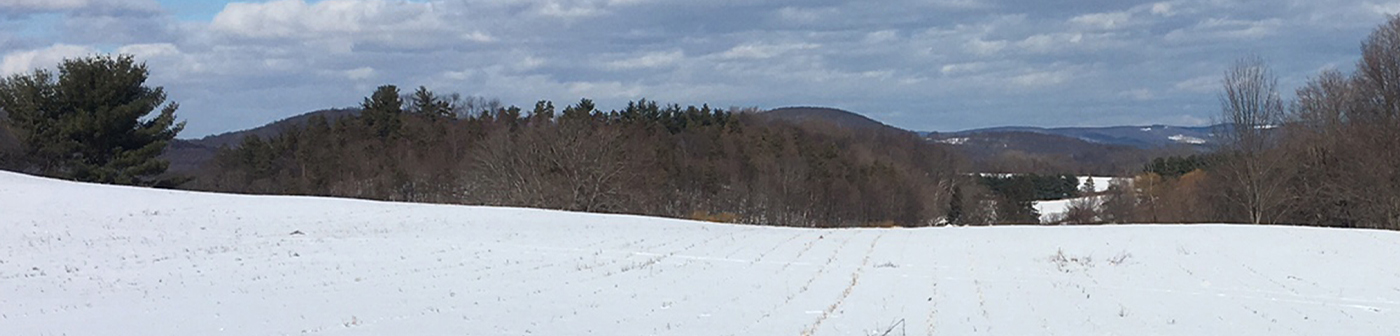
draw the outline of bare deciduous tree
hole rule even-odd
[[[1225,74],[1220,100],[1222,105],[1222,118],[1227,124],[1220,135],[1225,141],[1228,154],[1221,164],[1223,176],[1233,185],[1226,189],[1228,198],[1245,212],[1248,221],[1255,224],[1270,223],[1277,218],[1286,200],[1284,179],[1280,176],[1286,163],[1284,157],[1268,150],[1274,143],[1275,128],[1282,126],[1285,106],[1277,90],[1277,78],[1260,57],[1248,57],[1238,61]]]
[[[1354,78],[1361,106],[1352,111],[1347,139],[1354,141],[1353,146],[1364,150],[1364,154],[1355,160],[1357,171],[1365,173],[1359,186],[1366,194],[1366,200],[1361,210],[1368,214],[1369,220],[1376,221],[1370,225],[1392,228],[1400,228],[1400,174],[1395,167],[1400,166],[1400,111],[1400,16],[1392,16],[1387,23],[1377,28],[1362,46],[1363,55]]]

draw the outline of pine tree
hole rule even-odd
[[[963,207],[963,197],[962,188],[956,186],[952,188],[952,194],[950,198],[946,219],[947,224],[963,224],[963,218],[964,214]]]
[[[18,130],[30,165],[42,174],[91,182],[137,185],[152,185],[163,184],[155,178],[166,170],[170,163],[157,158],[185,125],[177,122],[174,114],[179,106],[173,102],[166,104],[166,95],[161,87],[152,88],[143,85],[148,77],[148,69],[144,63],[136,63],[130,55],[115,56],[96,56],[62,61],[57,78],[48,70],[38,70],[30,74],[16,75],[0,81],[0,108],[9,112],[12,126]]]
[[[374,134],[382,138],[397,135],[402,125],[403,102],[400,96],[398,88],[393,85],[384,85],[377,88],[375,92],[364,100],[362,104],[361,118]]]
[[[451,118],[455,117],[454,108],[452,102],[438,96],[424,86],[419,86],[410,98],[410,112],[431,117]]]

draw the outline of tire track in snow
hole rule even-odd
[[[767,250],[761,253],[756,257],[752,261],[752,263],[759,263],[763,261],[767,256],[781,247],[790,243],[803,235],[804,232],[798,232],[794,233],[791,237],[779,243],[775,244]]]
[[[814,247],[815,244],[820,241],[825,239],[825,232],[821,233],[823,234],[819,234],[817,239],[810,240],[804,245],[803,249],[798,252],[793,258],[794,261],[798,260]],[[785,271],[793,264],[789,262],[776,272],[779,273]],[[842,242],[843,246],[848,240],[849,242],[850,237],[847,237],[846,241]],[[829,232],[834,234],[837,232]]]
[[[687,247],[664,254],[652,254],[644,252],[624,252],[629,254],[625,257],[614,259],[611,264],[616,264],[633,256],[641,256],[654,255],[638,264],[634,264],[635,267],[648,267],[655,264],[657,260],[684,250],[737,234],[742,231],[732,231],[728,232],[717,232],[711,236],[685,235],[654,244],[644,245],[646,239],[641,239],[627,242],[624,246],[640,246],[651,249],[677,245],[687,241],[704,240],[691,244]],[[606,278],[613,275],[628,272],[632,269],[625,269],[619,272],[611,272],[598,277],[568,283],[563,286],[543,284],[530,285],[525,284],[506,293],[496,293],[495,302],[514,302],[533,296],[547,296],[586,283]],[[427,312],[440,313],[443,308],[454,311],[455,305],[445,307],[426,307],[403,314],[382,317],[368,316],[357,317],[354,322],[349,324],[340,322],[316,327],[310,330],[336,330],[339,326],[348,327],[360,327],[389,322],[401,321],[421,316],[425,316]],[[466,293],[462,296],[463,304],[467,301],[490,301],[490,292],[498,290],[494,288],[478,288],[476,292]],[[517,273],[525,273],[530,270],[516,268],[513,272],[503,272],[478,278],[482,280]],[[553,248],[560,252],[587,252],[582,249],[574,248]],[[501,255],[514,256],[503,251],[494,253]],[[593,295],[600,295],[603,289],[595,290]],[[520,277],[524,279],[535,279],[538,277]],[[461,286],[458,284],[448,284],[452,287]],[[550,279],[538,279],[546,281]]]
[[[751,228],[747,228],[734,234],[743,234],[743,239],[734,239],[732,234],[728,242],[716,243],[720,239],[703,242],[692,248],[702,251],[718,251],[722,249],[708,249],[703,247],[719,244],[721,246],[739,246],[722,257],[687,256],[673,253],[668,257],[684,259],[682,263],[671,263],[669,268],[656,268],[645,274],[639,275],[637,279],[657,279],[669,273],[665,272],[672,268],[680,269],[699,261],[697,274],[713,268],[716,263],[736,263],[748,266],[755,264],[750,260],[741,260],[732,258],[737,254],[744,251],[753,251],[748,242],[752,240],[764,241],[769,237],[759,234],[753,234],[758,231]],[[652,310],[642,314],[625,316],[616,322],[624,325],[631,324],[635,321],[648,321],[660,311]],[[738,302],[750,293],[759,292],[768,282],[758,282],[756,287],[750,287],[747,291],[719,302]],[[670,277],[668,285],[662,286],[652,282],[648,284],[662,288],[674,288],[682,286],[681,282],[692,280],[685,277]],[[689,297],[674,301],[668,301],[664,309],[673,309],[677,306],[691,304]],[[678,320],[667,323],[667,328],[681,328],[687,325],[688,320]],[[767,251],[771,251],[791,240],[778,243]]]
[[[744,230],[729,230],[715,233],[708,237],[696,235],[686,235],[680,238],[648,246],[656,248],[681,244],[687,241],[702,240],[679,249],[660,253],[633,251],[613,251],[619,253],[626,253],[626,255],[613,258],[601,266],[585,270],[577,270],[573,274],[595,273],[602,270],[602,274],[586,278],[574,275],[566,278],[573,279],[564,284],[550,283],[550,279],[540,279],[546,283],[537,285],[532,289],[526,288],[521,291],[498,296],[497,300],[507,301],[524,299],[528,297],[546,295],[553,295],[560,292],[567,293],[579,286],[584,286],[617,275],[640,269],[649,268],[664,259],[686,250],[691,249],[706,243],[744,232],[751,229]],[[588,293],[593,296],[601,296],[605,291],[614,290],[622,291],[626,289],[602,286]],[[633,263],[615,270],[610,269],[610,265],[616,265],[629,260]],[[490,294],[487,289],[481,289],[475,295],[481,295]],[[631,259],[638,256],[645,257],[641,260]]]
[[[792,262],[785,263],[775,274],[782,273],[790,266],[813,248],[817,242],[825,240],[825,235],[834,235],[838,233],[843,233],[854,232],[851,234],[845,235],[844,239],[833,249],[831,255],[827,257],[828,262],[821,264],[807,281],[795,292],[789,292],[782,302],[777,303],[760,315],[737,333],[731,334],[732,336],[743,335],[749,335],[748,331],[757,326],[777,312],[781,308],[790,304],[794,299],[810,290],[810,286],[818,279],[822,277],[833,263],[831,261],[835,259],[847,245],[860,231],[846,231],[842,232],[834,231],[820,233],[816,239],[810,239],[798,253],[791,258]]]
[[[937,329],[937,319],[940,307],[939,305],[942,301],[940,297],[940,290],[939,286],[938,265],[935,263],[929,268],[931,272],[929,282],[931,286],[929,301],[931,302],[927,316],[926,327],[926,335],[930,336],[934,336]],[[940,254],[936,245],[928,245],[933,247],[933,251],[928,254],[931,262],[937,259]]]
[[[343,262],[326,265],[324,271],[339,270],[343,267],[348,269],[339,274],[347,276],[338,283],[339,287],[352,286],[391,279],[407,274],[424,274],[432,278],[437,278],[457,275],[476,276],[471,281],[479,281],[495,277],[524,273],[562,264],[559,258],[553,258],[547,253],[537,253],[545,247],[514,244],[515,241],[525,240],[526,236],[519,233],[494,238],[492,243],[480,243],[473,249],[454,244],[445,237],[437,237],[440,248],[425,250],[420,246],[410,246],[399,250],[399,258],[395,260],[391,258],[367,260],[358,260],[347,265]],[[290,243],[310,243],[288,248],[301,251],[302,257],[311,257],[319,253],[330,244],[357,243],[372,243],[373,241],[354,237],[330,238],[319,237],[314,240],[301,240],[282,237],[278,241]],[[501,255],[516,258],[505,261],[504,265],[491,262],[480,262],[481,265],[466,271],[458,271],[469,266],[470,259],[480,260]],[[278,254],[266,259],[270,264],[275,260],[279,266],[288,266],[286,256]],[[610,237],[591,242],[585,246],[608,244],[617,240]],[[403,262],[414,262],[423,260],[436,260],[431,262],[413,264],[418,267],[402,267]],[[502,251],[511,248],[530,248],[524,253],[507,253]],[[455,224],[444,220],[434,224],[443,228]],[[294,278],[293,274],[278,274],[281,279]],[[292,286],[288,290],[304,290],[299,286]],[[331,284],[322,284],[314,287],[326,287]],[[521,257],[532,253],[534,257]]]
[[[441,249],[430,249],[406,250],[400,251],[402,256],[396,261],[391,258],[349,265],[353,268],[376,275],[372,278],[360,278],[353,283],[323,285],[325,293],[339,293],[356,291],[354,286],[367,286],[376,287],[404,285],[395,282],[405,272],[412,274],[430,272],[433,279],[450,278],[457,276],[476,276],[475,280],[469,278],[467,283],[516,274],[538,271],[548,265],[561,265],[566,262],[553,262],[531,265],[522,261],[537,260],[573,260],[564,258],[551,258],[563,250],[549,249],[544,247],[513,244],[513,240],[505,239],[496,239],[494,245],[479,245],[472,255],[477,261],[499,257],[520,257],[521,253],[512,252],[511,249],[526,248],[528,252],[538,253],[538,259],[518,259],[505,265],[491,264],[465,272],[460,271],[468,262],[449,263],[445,266],[438,265],[446,261],[441,259],[425,263],[429,267],[416,267],[424,264],[411,264],[404,268],[403,260],[434,260],[418,257],[419,255],[431,257],[441,254]],[[462,284],[443,281],[433,281],[434,285],[417,288],[400,287],[400,291],[419,293],[426,291],[439,291],[466,299],[475,296],[480,302],[491,288],[473,288],[459,289]],[[414,314],[378,317],[374,316],[359,316],[353,325],[360,326],[375,324],[380,322],[401,320],[426,313],[416,310]],[[592,246],[614,243],[616,239],[606,238],[585,245]],[[439,313],[443,307],[421,307],[424,311],[431,310]],[[319,326],[309,330],[324,330],[328,326],[333,327],[337,324]],[[629,246],[637,243],[637,241],[626,242],[623,246]],[[536,279],[536,277],[522,277],[522,279]]]
[[[700,242],[693,243],[680,249],[664,252],[655,252],[655,250],[697,239],[698,235],[685,235],[656,244],[648,245],[629,244],[628,246],[637,246],[632,250],[600,250],[592,255],[596,258],[611,252],[624,255],[620,257],[610,258],[600,262],[596,261],[592,263],[582,264],[576,267],[576,271],[583,272],[603,271],[603,275],[588,278],[578,282],[589,282],[637,269],[648,267],[681,251],[689,250],[701,244],[737,234],[739,231],[726,230],[705,238],[700,238]],[[613,267],[627,261],[633,261],[631,257],[643,257],[644,259],[618,268],[614,272]],[[646,239],[640,239],[639,242]]]
[[[706,261],[705,267],[711,266],[713,261],[728,261],[728,258],[712,258],[701,255],[687,256],[681,253],[688,251],[697,250],[717,250],[704,248],[716,244],[715,242],[729,238],[731,242],[727,242],[722,245],[743,245],[735,236],[742,235],[744,241],[763,238],[762,235],[751,234],[758,229],[751,227],[745,227],[737,230],[730,230],[726,233],[710,237],[701,241],[693,243],[679,249],[665,252],[631,252],[637,255],[649,256],[650,258],[632,268],[622,270],[612,275],[619,275],[636,270],[646,269],[651,270],[644,274],[637,275],[636,280],[646,282],[649,288],[672,288],[681,282],[690,278],[683,278],[669,277],[670,286],[660,286],[655,283],[667,275],[669,270],[683,267],[691,261]],[[614,321],[614,324],[627,325],[636,324],[635,321],[650,321],[649,317],[654,316],[658,311],[653,310],[637,315],[620,315],[621,319]],[[688,295],[679,300],[671,301],[666,301],[662,309],[672,309],[676,306],[690,303]],[[653,267],[657,265],[662,265],[662,261],[671,258],[681,258],[688,261],[678,264],[665,264],[671,267]],[[616,287],[609,289],[605,287],[594,292],[594,296],[603,296],[604,292],[611,291],[626,292],[630,289]],[[667,328],[678,328],[686,324],[681,321],[674,321],[667,324]],[[589,308],[598,309],[604,309],[604,304],[595,304]],[[635,291],[632,298],[637,298]],[[619,301],[614,304],[625,304]]]
[[[820,327],[845,301],[851,294],[859,283],[860,276],[863,274],[880,239],[884,237],[885,230],[880,230],[878,234],[872,241],[865,254],[859,267],[851,273],[851,278],[850,282],[840,293],[833,303],[828,306],[809,327],[805,328],[801,335],[804,336],[812,336]]]
[[[968,262],[968,275],[972,282],[977,299],[978,308],[986,326],[980,331],[990,332],[992,328],[990,314],[987,308],[985,294],[980,277],[977,276],[977,259],[973,255],[974,251],[979,249],[969,248],[966,251],[965,256]],[[975,324],[973,327],[974,333],[979,331]]]
[[[1258,279],[1262,279],[1289,292],[1295,297],[1303,296],[1296,290],[1289,286],[1283,284],[1259,272],[1251,266],[1232,255],[1223,251],[1217,251],[1214,255],[1215,258],[1227,260],[1227,265],[1237,265],[1245,270],[1252,276]],[[1246,302],[1239,302],[1242,309],[1251,313],[1262,320],[1276,323],[1277,319],[1266,313],[1261,313],[1259,309],[1252,307]],[[1222,246],[1223,241],[1217,236],[1208,237],[1215,242],[1212,246]],[[1299,333],[1291,328],[1288,330],[1294,334]],[[1300,311],[1295,308],[1290,308],[1302,315]],[[1265,291],[1256,291],[1259,293],[1269,293]],[[1224,292],[1217,292],[1222,296]],[[1251,283],[1255,283],[1258,281],[1252,281]],[[1242,280],[1237,278],[1236,280]]]

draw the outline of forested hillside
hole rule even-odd
[[[600,111],[587,99],[557,110],[551,102],[541,101],[530,111],[509,107],[463,112],[424,88],[403,102],[395,86],[383,86],[362,103],[362,114],[331,121],[318,117],[269,139],[251,135],[235,148],[226,148],[186,187],[214,191],[337,196],[399,201],[519,206],[598,212],[630,213],[762,224],[821,227],[887,225],[919,226],[947,222],[985,223],[991,219],[973,210],[980,190],[951,151],[910,133],[848,129],[820,122],[792,123],[759,117],[752,111],[662,105],[642,99],[621,110]]]

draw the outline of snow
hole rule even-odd
[[[1052,334],[1274,335],[1286,334],[1393,335],[1400,330],[1400,232],[1245,225],[1139,225],[1083,227],[965,227],[821,230],[717,224],[636,216],[590,214],[526,209],[409,204],[321,198],[227,195],[79,184],[0,172],[0,335],[118,334],[123,335],[400,335],[866,335],[902,322],[895,335]]]
[[[1182,134],[1178,134],[1167,137],[1168,139],[1176,142],[1190,144],[1206,144],[1207,140],[1200,138],[1186,135]]]
[[[1095,197],[1098,201],[1103,202],[1102,196],[1087,196],[1083,197],[1056,200],[1040,201],[1033,202],[1033,207],[1040,215],[1040,219],[1041,223],[1054,223],[1064,218],[1072,202],[1079,200],[1086,200],[1090,197]],[[1092,179],[1095,193],[1102,193],[1107,191],[1115,179],[1127,179],[1120,177],[1096,176],[1078,176],[1079,184],[1077,188],[1082,191],[1086,183]]]
[[[1112,183],[1113,179],[1120,179],[1119,177],[1101,176],[1078,176],[1079,182],[1079,186],[1078,188],[1082,190],[1085,184],[1088,180],[1092,179],[1094,184],[1094,192],[1098,193],[1107,191]]]
[[[955,138],[950,138],[938,140],[935,142],[954,145],[963,145],[970,139],[966,137],[953,137]]]
[[[1054,223],[1064,219],[1072,203],[1079,200],[1085,200],[1091,197],[1098,197],[1096,196],[1090,196],[1086,197],[1082,197],[1066,199],[1042,201],[1037,201],[1033,202],[1033,207],[1040,216],[1040,222],[1045,224]]]

